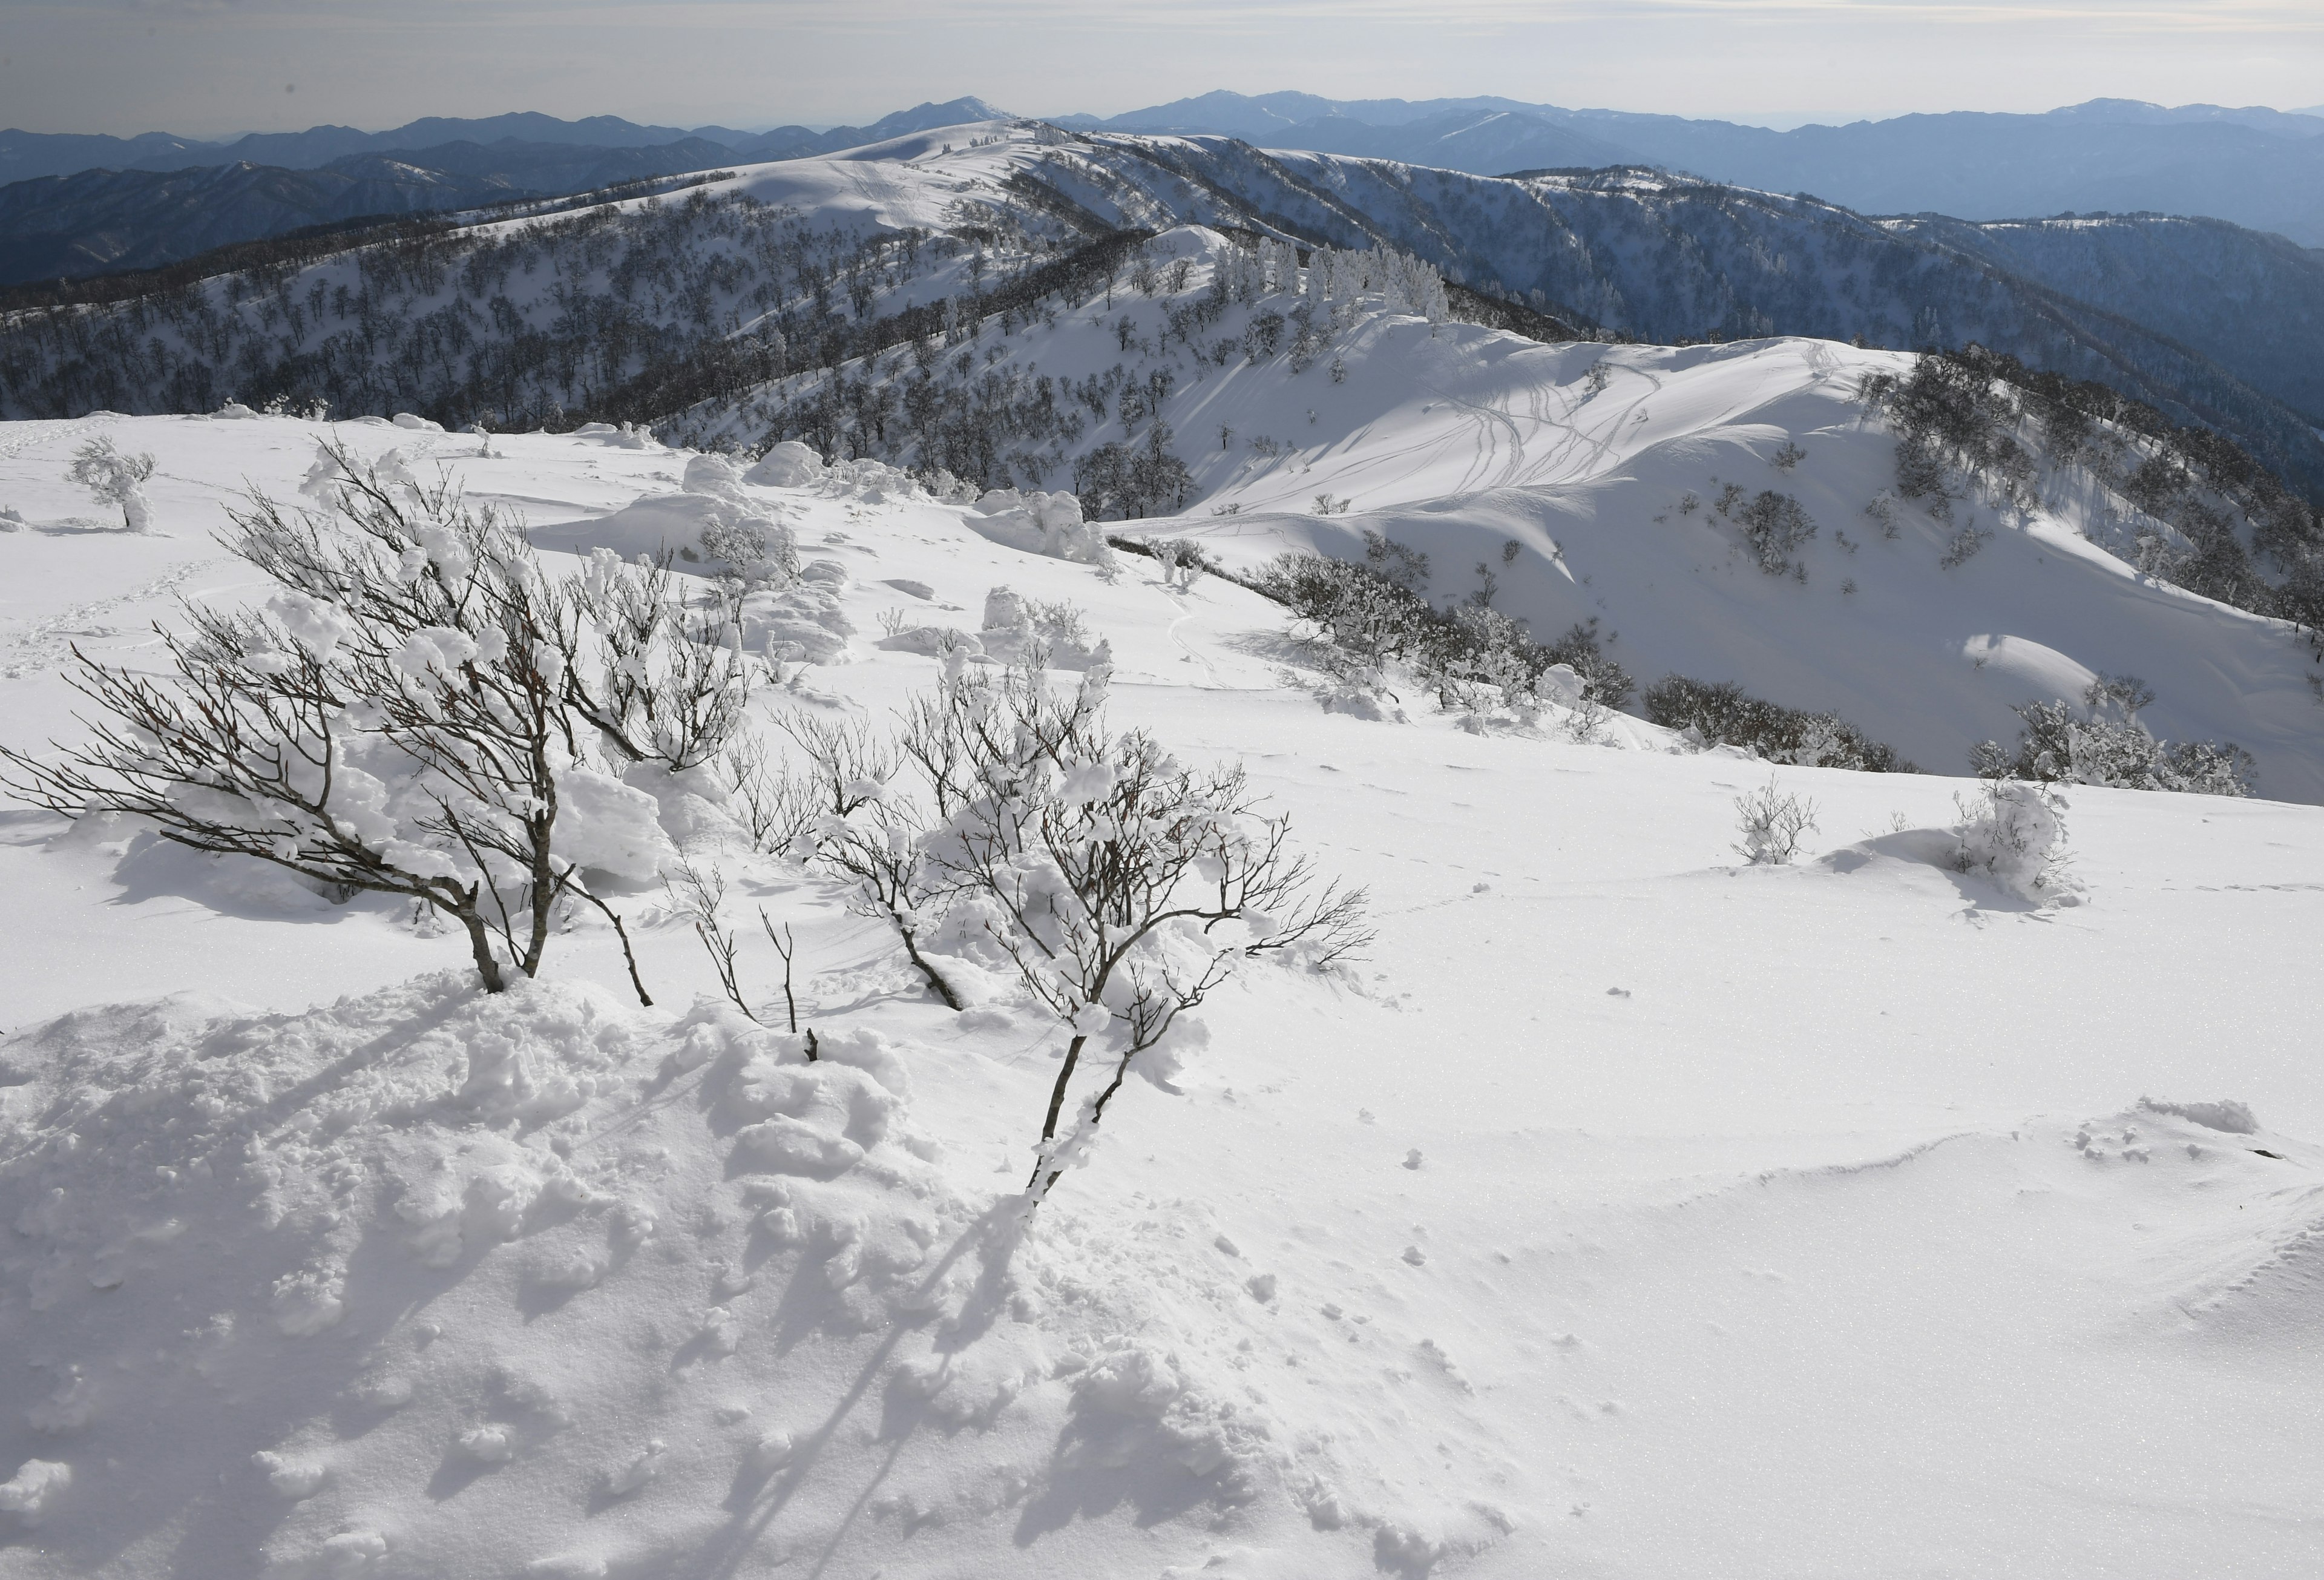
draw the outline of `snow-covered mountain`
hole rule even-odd
[[[567,120],[532,111],[483,117],[424,117],[396,128],[371,133],[341,125],[319,125],[297,133],[252,134],[226,142],[202,142],[152,132],[131,138],[0,130],[0,183],[97,170],[166,171],[239,163],[290,170],[316,169],[352,155],[407,152],[456,143],[549,144],[599,150],[664,147],[690,140],[704,140],[728,149],[731,157],[762,160],[834,152],[934,127],[1007,117],[1007,113],[971,96],[939,104],[926,103],[883,116],[868,126],[838,125],[817,131],[792,125],[752,133],[713,125],[690,129],[641,125],[607,115]]]
[[[1052,530],[1058,500],[939,498],[878,464],[736,466],[616,429],[478,439],[409,421],[341,424],[355,454],[525,515],[550,571],[740,519],[794,546],[801,596],[778,626],[751,593],[744,642],[813,624],[819,661],[759,697],[759,713],[879,726],[968,654],[1014,651],[1031,625],[1111,644],[1112,710],[1191,762],[1239,759],[1323,872],[1370,887],[1378,939],[1358,970],[1251,966],[1028,1221],[1021,1188],[1063,1034],[966,930],[939,950],[968,1007],[950,1012],[831,879],[752,844],[739,801],[707,779],[602,788],[644,820],[595,860],[658,1007],[638,1007],[613,931],[591,910],[560,922],[541,980],[479,994],[462,945],[397,904],[317,893],[262,866],[174,852],[124,828],[10,813],[0,877],[13,910],[0,1124],[0,1568],[23,1576],[955,1575],[1799,1575],[1927,1569],[2088,1577],[2310,1569],[2319,1104],[2307,1021],[2324,835],[2316,806],[2079,788],[2065,797],[2072,886],[2040,901],[1952,864],[1967,781],[1768,764],[1620,719],[1582,744],[1554,705],[1527,727],[1403,701],[1404,721],[1339,711],[1315,650],[1265,597]],[[2247,681],[2257,717],[2289,641],[2255,619],[2141,582],[2050,507],[1944,570],[1935,522],[1905,511],[1894,541],[1854,515],[1892,455],[1846,386],[1900,357],[1795,340],[1682,350],[1550,346],[1382,310],[1350,317],[1332,365],[1218,367],[1167,399],[1292,448],[1223,455],[1209,485],[1240,513],[1170,521],[1236,562],[1368,524],[1427,550],[1454,587],[1473,554],[1537,618],[1597,612],[1632,665],[1811,650],[1848,685],[1905,687],[1908,719],[2135,661],[2182,723],[2214,725],[2211,671]],[[296,503],[327,426],[235,412],[0,427],[5,744],[78,740],[71,651],[145,667],[159,653],[145,624],[269,596],[210,536],[241,488]],[[1667,509],[1716,475],[1829,510],[1800,583],[1742,561],[1729,517]],[[687,912],[650,881],[679,847],[724,872],[750,1022],[724,998]],[[1065,364],[1122,320],[1149,341],[1176,298],[1121,282],[1110,309],[960,346]],[[154,457],[152,533],[106,531],[67,466],[94,437]],[[1774,780],[1817,814],[1795,864],[1743,865],[1735,801]],[[759,907],[794,940],[802,1036],[791,1036]],[[1180,231],[1154,267],[1212,268],[1223,241]],[[1323,487],[1355,494],[1360,516],[1283,510]],[[2263,762],[2264,792],[2315,770],[2291,748]]]
[[[2324,412],[2324,252],[2222,222],[2145,215],[1974,223],[1926,215],[1881,221],[1884,227],[1952,248],[2072,299],[2126,319],[2190,347],[2247,383],[2304,413]]]
[[[406,238],[341,254],[309,246],[292,273],[270,268],[263,293],[231,280],[105,308],[14,314],[0,332],[0,410],[20,416],[210,409],[226,397],[327,399],[342,413],[421,410],[449,422],[660,418],[677,384],[733,383],[732,364],[768,365],[740,330],[780,330],[787,360],[863,328],[929,252],[888,248],[816,295],[789,261],[812,249],[828,270],[866,238],[915,229],[945,238],[978,237],[989,273],[1129,228],[1204,223],[1344,247],[1386,245],[1426,259],[1455,282],[1582,325],[1654,342],[1798,334],[1901,348],[1979,342],[2069,377],[2096,379],[2187,422],[2221,430],[2302,485],[2324,485],[2324,447],[2309,419],[2181,341],[1967,252],[1816,202],[1633,171],[1508,180],[1334,155],[1268,153],[1228,139],[1066,134],[1036,124],[995,122],[922,133],[835,155],[748,168],[702,192],[715,207],[625,203],[530,232],[493,224],[418,245]],[[954,291],[986,282],[945,273]]]
[[[1648,195],[1582,184],[1476,182],[1467,241],[1431,228],[1471,177],[1185,140],[1088,139],[999,123],[921,134],[841,157],[761,166],[678,204],[634,203],[531,226],[510,222],[413,249],[331,257],[178,328],[152,303],[52,322],[54,331],[134,335],[147,374],[213,381],[189,405],[235,394],[192,356],[174,372],[155,347],[166,325],[193,354],[269,324],[311,346],[272,375],[350,377],[363,404],[394,401],[400,379],[466,368],[470,389],[528,392],[540,409],[570,392],[613,417],[660,419],[666,436],[753,453],[786,439],[991,485],[1075,490],[1095,514],[1189,517],[1235,561],[1318,542],[1351,553],[1367,528],[1415,543],[1439,569],[1432,597],[1468,596],[1479,563],[1495,568],[1500,603],[1543,639],[1591,620],[1635,676],[1733,682],[1785,707],[1831,712],[1927,769],[1958,772],[1978,741],[2013,737],[2016,705],[2078,694],[2100,674],[2138,673],[2160,693],[2150,719],[2172,739],[2230,741],[2256,756],[2263,794],[2323,799],[2309,649],[2289,626],[2190,596],[2173,579],[2273,614],[2268,587],[2300,573],[2310,517],[2166,483],[2195,462],[2106,416],[2113,459],[2062,455],[2029,418],[2018,421],[2032,469],[2013,482],[1965,475],[1945,494],[1901,502],[1896,432],[1860,395],[1868,374],[1909,369],[1910,359],[1813,339],[1674,349],[1537,343],[1475,325],[1402,319],[1382,301],[1307,304],[1282,245],[1264,291],[1247,282],[1256,254],[1183,212],[1244,228],[1437,246],[1498,287],[1533,251],[1570,199],[1618,241]],[[1812,536],[1769,577],[1743,551],[1738,501],[1792,500]],[[2213,542],[2250,572],[2201,574],[2202,545]],[[1640,258],[1665,242],[1653,231],[1627,236]],[[89,370],[58,350],[60,377]]]
[[[2037,115],[1954,112],[1782,130],[1669,115],[1568,108],[1503,99],[1335,100],[1295,92],[1247,97],[1222,91],[1110,117],[1072,116],[1060,123],[1090,131],[1228,134],[1273,148],[1353,152],[1489,175],[1530,168],[1636,163],[1771,191],[1806,192],[1868,214],[1934,211],[1979,221],[2100,210],[2210,217],[2287,236],[2307,246],[2324,242],[2324,117],[2307,112],[2099,99]]]

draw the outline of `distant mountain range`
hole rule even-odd
[[[795,125],[752,134],[714,125],[687,129],[645,125],[605,115],[571,122],[529,111],[478,119],[424,118],[389,131],[372,133],[327,125],[298,133],[253,134],[224,143],[208,143],[156,132],[130,137],[0,131],[0,183],[92,170],[169,171],[242,162],[290,170],[318,169],[355,154],[433,150],[453,143],[494,145],[512,140],[525,145],[563,144],[595,149],[635,149],[696,141],[718,145],[722,161],[745,162],[798,157],[853,147],[937,126],[1005,117],[1006,114],[973,97],[899,111],[867,127],[839,126],[819,133]]]
[[[1059,116],[1056,124],[1084,131],[1226,134],[1262,146],[1360,155],[1485,174],[1629,164],[1652,166],[1774,192],[1807,193],[1869,214],[1933,212],[1976,221],[2076,213],[2149,211],[2219,218],[2285,236],[2305,245],[2324,245],[2324,106],[2316,113],[2102,99],[2040,115],[1930,114],[1782,132],[1724,122],[1600,110],[1578,111],[1501,98],[1335,100],[1294,92],[1248,97],[1221,91],[1104,119],[1085,115]]]
[[[463,141],[410,152],[352,154],[305,171],[240,163],[173,171],[93,171],[0,187],[0,284],[53,280],[115,271],[157,268],[225,245],[346,220],[471,208],[516,199],[592,190],[640,178],[712,168],[726,161],[726,149],[691,136],[676,143],[648,147],[608,148],[504,141],[489,146]]]
[[[316,225],[462,208],[514,199],[566,195],[647,177],[832,152],[927,129],[1003,116],[981,100],[960,99],[898,112],[867,127],[841,126],[819,134],[796,125],[754,134],[710,126],[691,133],[602,116],[570,123],[528,112],[477,120],[425,119],[383,134],[323,125],[302,133],[253,134],[221,146],[153,134],[129,139],[0,132],[0,175],[45,164],[53,168],[0,188],[0,285],[164,266],[222,245],[272,237]],[[92,157],[110,160],[106,168],[88,168]]]

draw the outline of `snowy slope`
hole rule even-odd
[[[1868,510],[1895,485],[1895,440],[1857,399],[1868,373],[1910,370],[1908,357],[1800,338],[1682,348],[1543,346],[1468,324],[1426,322],[1360,305],[1304,367],[1286,328],[1273,356],[1251,349],[1254,321],[1293,310],[1296,293],[1278,292],[1177,334],[1233,251],[1217,233],[1188,226],[1157,238],[1155,267],[1188,266],[1183,288],[1146,298],[1125,289],[975,345],[976,407],[988,411],[1004,383],[1023,403],[1065,408],[1063,424],[1028,433],[1008,460],[1028,486],[1074,486],[1097,446],[1146,444],[1158,417],[1194,484],[1183,518],[1131,530],[1195,537],[1244,570],[1288,547],[1360,559],[1362,533],[1378,531],[1430,555],[1437,596],[1467,597],[1488,564],[1499,585],[1496,604],[1547,641],[1577,621],[1600,620],[1618,658],[1645,683],[1668,673],[1733,682],[1788,706],[1836,712],[1934,772],[1961,772],[1976,741],[2015,737],[2014,707],[2032,699],[2075,698],[2097,674],[2138,673],[2158,691],[2153,725],[2169,738],[2233,740],[2259,759],[2261,793],[2292,800],[2324,800],[2314,652],[2288,628],[2153,581],[2122,563],[2148,519],[2079,467],[2045,468],[2034,510],[1973,495],[1939,518],[1896,501],[1892,539]],[[832,381],[809,374],[689,413],[675,429],[742,446],[819,430],[807,417]],[[892,393],[884,438],[834,417],[846,444],[920,467],[948,459],[910,413],[929,376],[899,356],[839,375]],[[1792,495],[1818,526],[1788,578],[1758,570],[1721,494]],[[1157,376],[1171,382],[1153,418],[1111,393],[1147,390]],[[1075,411],[1075,391],[1103,378],[1114,406]],[[1971,558],[1948,567],[1964,533],[1987,534]],[[1352,514],[1318,517],[1317,499],[1352,502]],[[1026,393],[1046,379],[1055,402]]]
[[[794,923],[825,1063],[724,1010],[691,933],[642,892],[622,901],[660,1008],[636,1008],[602,926],[559,938],[548,979],[495,1002],[473,993],[455,940],[208,863],[161,861],[8,813],[0,877],[15,914],[0,1088],[0,1575],[2305,1575],[2322,1566],[2314,1309],[2324,1162],[2307,983],[2324,910],[2324,812],[2282,802],[2076,790],[2068,817],[2085,904],[2042,910],[1926,859],[1959,781],[1782,769],[1822,814],[1799,865],[1738,871],[1732,799],[1769,772],[1738,757],[1467,735],[1420,706],[1396,725],[1319,710],[1273,606],[1213,578],[1174,593],[1133,556],[1115,577],[1010,546],[986,515],[881,480],[750,492],[845,570],[852,651],[770,703],[880,716],[935,679],[935,661],[879,642],[882,612],[972,629],[991,587],[1077,604],[1117,651],[1116,711],[1194,757],[1240,756],[1329,869],[1372,886],[1381,938],[1354,982],[1267,970],[1204,1008],[1211,1039],[1173,1085],[1127,1091],[1103,1145],[1021,1232],[1012,1209],[1057,1039],[1005,992],[958,1016],[919,995],[883,936],[787,863],[737,861],[740,901]],[[1654,641],[1679,643],[1683,614],[1780,592],[1794,623],[1831,619],[1822,560],[1803,589],[1724,562],[1711,530],[1608,503],[1743,470],[1778,431],[1809,448],[1788,487],[1850,498],[1874,448],[1802,344],[1621,356],[1603,391],[1526,375],[1553,426],[1491,393],[1541,350],[1404,323],[1453,412],[1407,411],[1359,368],[1316,409],[1341,451],[1222,478],[1251,509],[1195,522],[1240,553],[1362,520],[1260,514],[1297,490],[1344,486],[1398,531],[1437,531],[1447,568],[1495,533],[1556,534],[1575,583],[1631,594],[1645,541],[1687,593]],[[205,537],[243,481],[290,498],[320,430],[298,420],[134,419],[0,428],[0,497],[34,524],[6,536],[5,739],[70,733],[63,644],[134,657],[167,580],[200,597],[249,596]],[[688,457],[616,434],[472,439],[377,426],[340,430],[367,455],[396,447],[527,513],[545,543],[629,542],[635,499],[676,492]],[[2063,604],[2095,633],[2172,603],[2039,523],[1939,574],[1926,534],[1864,543],[1857,569],[1895,556],[1885,614]],[[159,457],[154,537],[97,531],[60,474],[74,442],[97,429]],[[1533,559],[1507,582],[1556,618],[1564,575]],[[1897,675],[1912,642],[1862,639],[1842,666]],[[771,955],[747,947],[752,1002],[772,997]],[[2264,651],[2242,615],[2216,652]]]

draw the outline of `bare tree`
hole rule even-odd
[[[964,1007],[958,993],[922,948],[927,916],[940,896],[921,860],[918,840],[923,829],[920,808],[890,787],[903,759],[897,742],[861,721],[836,723],[795,714],[782,722],[798,749],[815,813],[807,829],[812,862],[847,882],[851,910],[892,927],[911,963],[946,1007],[957,1011]]]
[[[185,632],[161,631],[175,673],[159,680],[81,655],[73,684],[97,707],[92,739],[47,758],[0,748],[0,783],[17,798],[71,818],[115,812],[189,849],[262,859],[335,890],[408,895],[460,924],[486,991],[506,986],[505,967],[537,975],[560,901],[595,905],[615,928],[639,997],[649,1003],[622,923],[557,846],[563,780],[600,759],[601,741],[621,756],[682,763],[710,752],[740,715],[735,670],[685,651],[682,623],[663,615],[608,633],[612,573],[598,566],[595,583],[548,577],[526,541],[490,508],[474,512],[445,484],[431,489],[387,481],[341,451],[344,476],[326,512],[287,513],[263,497],[235,512],[224,545],[277,584],[263,609],[185,605]],[[582,672],[607,650],[628,653],[627,688],[593,688]]]

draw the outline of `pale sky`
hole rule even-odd
[[[479,115],[525,108],[571,118],[600,113],[670,125],[862,123],[916,103],[973,94],[1016,114],[1113,113],[1221,88],[1250,93],[1294,88],[1334,97],[1499,95],[1531,102],[1790,123],[1955,109],[2037,111],[2098,97],[2299,108],[2324,103],[2324,0],[1191,0],[1176,5],[1107,0],[0,0],[0,124],[33,131],[171,132],[198,136],[334,123],[382,130],[426,115]]]

